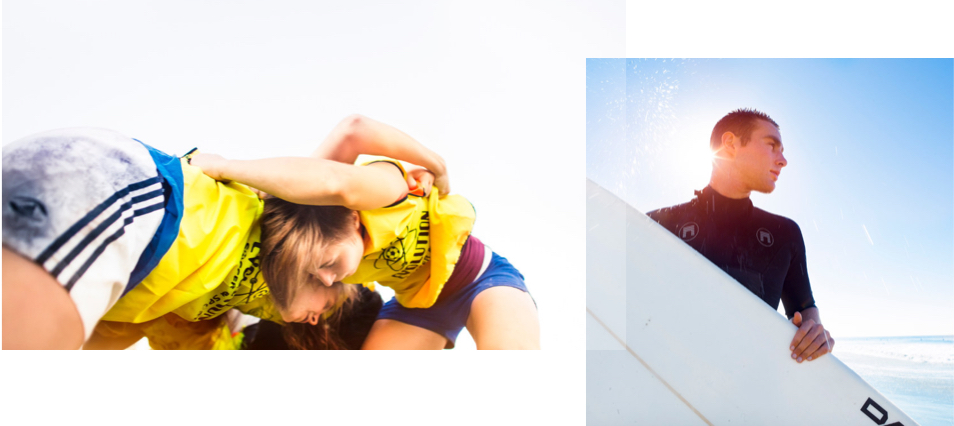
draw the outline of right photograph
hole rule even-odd
[[[586,59],[586,322],[587,424],[592,425],[643,424],[690,425],[954,425],[954,59]]]

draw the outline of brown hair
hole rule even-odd
[[[247,333],[243,345],[243,349],[261,350],[278,349],[284,350],[291,349],[361,349],[384,303],[380,294],[360,285],[355,285],[358,294],[326,322],[323,318],[317,325],[295,323],[282,325],[265,319],[252,327],[252,331]]]
[[[348,285],[355,289],[355,294],[347,300],[342,308],[337,310],[328,318],[322,317],[316,325],[298,323],[288,324],[282,328],[283,339],[290,349],[360,349],[367,337],[383,304],[383,300],[379,294],[361,285]]]
[[[341,319],[346,311],[350,310],[352,304],[350,299],[340,308],[334,309],[329,317],[322,315],[316,325],[305,323],[288,323],[282,329],[283,337],[291,349],[300,349],[307,350],[322,349],[326,350],[357,349],[348,347],[339,334]],[[345,285],[354,288],[358,287],[353,285]]]
[[[765,113],[752,109],[742,108],[731,112],[718,121],[715,126],[710,137],[710,150],[717,151],[721,148],[722,142],[722,135],[726,132],[731,132],[741,138],[741,146],[747,144],[755,127],[757,120],[764,120],[779,128],[778,124]]]
[[[314,253],[320,249],[345,238],[354,220],[354,211],[340,206],[312,206],[300,205],[270,196],[265,198],[261,224],[262,258],[261,268],[263,277],[268,284],[272,298],[279,309],[287,309],[293,300],[298,289],[307,286],[323,286],[323,284],[308,271],[313,270]],[[335,282],[330,288],[337,290],[338,297],[334,309],[322,316],[322,320],[327,320],[330,313],[342,307],[355,292],[354,286]]]

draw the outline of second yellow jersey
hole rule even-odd
[[[471,232],[475,219],[475,211],[470,202],[460,195],[439,196],[437,188],[433,188],[428,196],[410,193],[402,200],[390,206],[358,213],[366,232],[363,257],[354,275],[342,281],[351,284],[367,284],[373,282],[392,288],[399,304],[411,308],[426,308],[433,305],[454,269],[463,246]],[[397,162],[387,161],[398,166],[406,179],[406,172]]]

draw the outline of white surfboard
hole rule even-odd
[[[915,422],[831,354],[800,364],[791,359],[789,345],[797,327],[716,266],[655,222],[587,178],[587,425],[645,424],[662,425],[801,425],[914,426]]]

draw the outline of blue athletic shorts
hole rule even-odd
[[[445,337],[448,342],[445,348],[453,348],[458,334],[465,326],[471,310],[472,302],[481,291],[498,286],[504,286],[516,288],[529,293],[524,281],[523,275],[503,257],[493,253],[487,269],[473,282],[459,289],[456,293],[445,299],[439,301],[429,308],[406,308],[402,306],[393,298],[385,304],[379,312],[378,319],[388,319],[398,321],[433,331]]]

